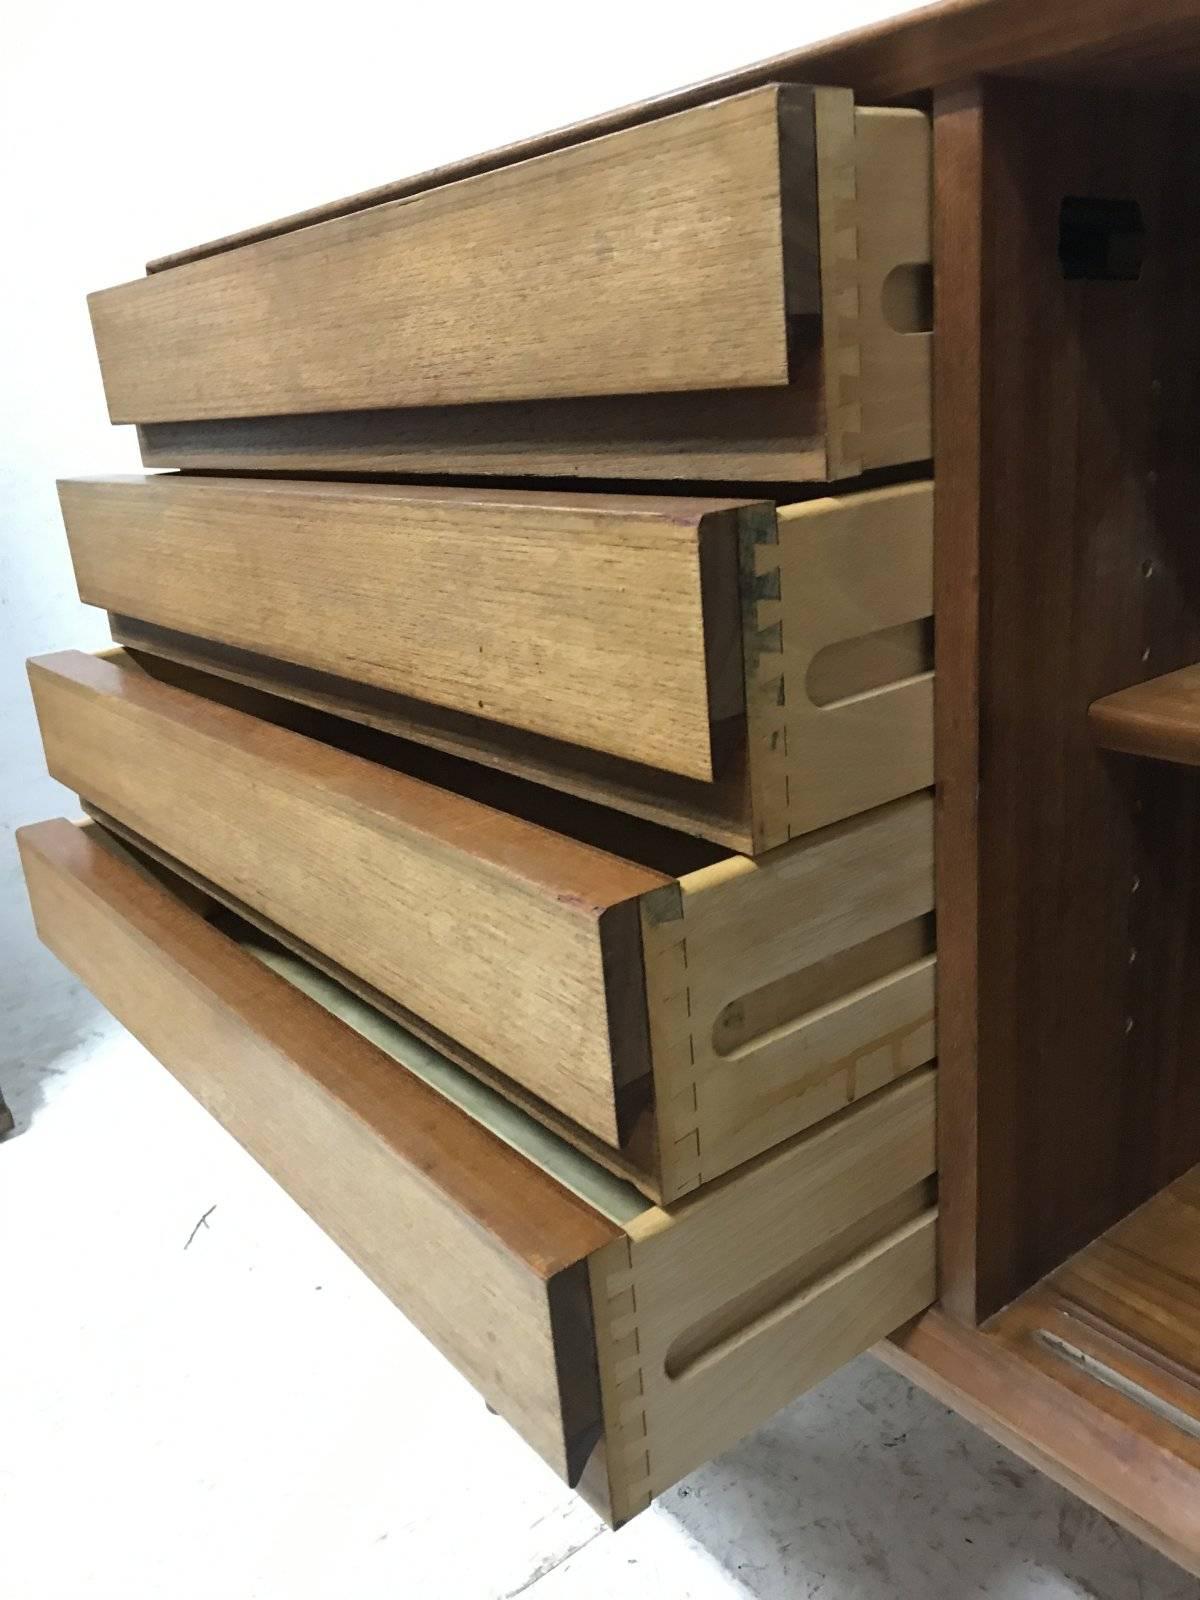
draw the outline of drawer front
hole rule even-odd
[[[714,777],[714,724],[738,715],[744,704],[737,552],[744,519],[772,515],[769,507],[635,496],[557,495],[387,485],[159,477],[63,482],[60,495],[81,597],[87,602],[158,625],[705,781]]]
[[[374,1047],[265,969],[165,888],[95,841],[95,832],[58,820],[19,831],[18,841],[39,936],[358,1263],[556,1470],[574,1482],[596,1442],[601,1423],[586,1260],[620,1231]]]
[[[784,385],[790,377],[788,318],[819,313],[812,90],[770,86],[531,161],[259,243],[91,296],[92,319],[113,422],[129,422],[450,405],[464,402]]]
[[[612,1522],[623,1522],[660,1491],[929,1304],[934,1292],[934,1074],[918,1074],[673,1209],[617,1203],[577,1167],[583,1157],[540,1150],[559,1177],[520,1155],[520,1133],[492,1131],[479,1104],[473,1117],[418,1077],[411,1036],[379,1033],[352,997],[322,1005],[236,944],[235,930],[210,924],[199,907],[116,846],[101,829],[54,822],[22,830],[18,841],[41,937],[326,1229],[560,1473],[581,1485]]]
[[[848,91],[773,85],[506,169],[233,249],[91,296],[93,323],[113,421],[138,421],[145,465],[241,470],[449,474],[776,482],[831,480],[930,456],[930,125],[924,112],[856,108]]]
[[[660,874],[147,676],[135,664],[67,652],[29,665],[50,773],[105,812],[416,1013],[611,1145],[622,1140],[625,1102],[635,1101],[650,1070],[637,895],[668,881]]]

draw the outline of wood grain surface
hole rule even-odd
[[[69,787],[416,1012],[610,1142],[621,1142],[625,1106],[643,1098],[649,1064],[636,896],[668,880],[657,873],[203,697],[152,679],[129,660],[106,661],[69,651],[29,665],[49,770]]]
[[[601,1428],[585,1258],[620,1234],[616,1228],[438,1094],[242,951],[159,883],[104,847],[101,830],[59,820],[19,830],[18,841],[40,938],[236,1137],[559,1473],[576,1480]]]
[[[160,475],[149,477],[65,480],[58,487],[80,595],[85,602],[208,639],[705,781],[714,778],[714,724],[738,714],[744,702],[738,585],[739,504],[729,501]]]
[[[342,217],[92,295],[89,303],[111,419],[118,423],[291,414],[559,397],[782,386],[790,380],[789,319],[819,314],[811,90],[771,86],[436,190]]]

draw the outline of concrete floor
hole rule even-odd
[[[618,1535],[605,1531],[333,1245],[130,1037],[66,986],[58,1013],[16,1034],[16,1058],[0,1070],[19,1128],[0,1148],[3,1277],[0,1285],[0,1594],[15,1600],[356,1600],[626,1597],[659,1600],[820,1597],[841,1600],[963,1600],[971,1596],[1175,1600],[1200,1595],[1200,1586],[876,1363],[864,1357],[664,1498]]]

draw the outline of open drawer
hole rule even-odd
[[[112,613],[116,638],[702,835],[750,854],[932,784],[932,484],[921,482],[777,507],[759,501],[170,475],[63,481],[59,491],[81,598]]]
[[[661,1200],[674,1199],[933,1058],[932,798],[925,792],[817,832],[752,861],[689,838],[156,659],[64,653],[29,663],[49,771],[134,841],[165,854],[247,918],[258,921],[478,1073],[497,1082]]]
[[[934,1073],[912,1075],[669,1213],[656,1208],[391,1022],[222,911],[210,922],[195,895],[128,852],[98,828],[54,820],[17,835],[40,937],[288,1190],[559,1473],[581,1486],[614,1523],[642,1510],[650,1498],[927,1305],[934,1296]]]
[[[930,456],[930,128],[920,110],[857,110],[848,90],[773,84],[497,170],[194,259],[89,297],[111,420],[141,424],[147,465],[644,478],[823,481]]]

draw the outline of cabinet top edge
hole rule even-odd
[[[923,102],[936,89],[979,74],[1008,72],[1122,81],[1149,86],[1159,81],[1200,83],[1200,0],[1083,0],[1070,7],[1046,7],[1043,0],[940,0],[884,21],[810,44],[734,70],[350,196],[159,256],[147,262],[147,272],[155,273],[477,175],[770,84],[800,83],[849,86],[861,102]]]

